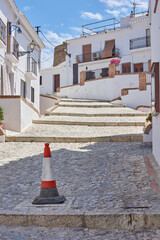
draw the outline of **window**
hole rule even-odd
[[[134,72],[143,72],[143,63],[136,63],[138,64],[134,64]]]
[[[122,73],[131,73],[131,63],[129,62],[127,63],[123,63],[122,66]]]
[[[42,76],[40,76],[40,85],[42,85]]]
[[[26,87],[27,83],[25,81],[21,80],[21,96],[25,98],[26,98]]]
[[[86,72],[86,81],[89,80],[95,79],[95,73],[91,71],[87,71],[89,72]]]
[[[35,88],[31,87],[31,102],[34,103],[34,89]]]
[[[109,68],[103,68],[102,71],[101,75],[103,79],[103,77],[108,77],[109,75]]]

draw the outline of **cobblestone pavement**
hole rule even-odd
[[[11,227],[1,226],[0,229],[0,239],[3,240],[9,239],[10,240],[64,240],[159,240],[160,238],[160,230],[155,231],[157,230],[152,231],[148,230],[142,231],[144,230],[134,231],[120,231],[116,230],[112,231],[103,230],[99,230],[77,229],[71,229],[65,228],[61,229],[57,228],[53,228],[31,227]]]
[[[41,178],[41,165],[42,161],[44,144],[40,143],[6,143],[0,145],[1,158],[0,163],[0,177],[1,181],[0,196],[0,211],[8,210],[25,211],[29,210],[33,212],[40,211],[58,213],[106,213],[110,212],[121,213],[132,210],[141,211],[156,211],[160,210],[160,194],[155,192],[151,186],[151,180],[149,177],[143,156],[147,155],[151,150],[151,146],[143,143],[105,143],[71,144],[50,144],[52,152],[55,178],[57,181],[58,188],[60,193],[65,195],[68,200],[66,204],[51,209],[43,208],[40,210],[36,208],[30,208],[29,203],[39,194]]]

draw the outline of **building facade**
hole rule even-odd
[[[40,105],[39,95],[40,91],[39,76],[40,78],[40,65],[41,49],[45,48],[43,43],[23,13],[20,12],[17,7],[13,0],[1,0],[0,9],[0,106],[3,107],[4,113],[4,125],[5,129],[13,130],[17,131],[21,131],[27,127],[32,121],[32,117],[38,117],[39,113]],[[30,51],[30,43],[34,43],[35,46],[34,51]]]
[[[135,92],[135,96],[144,96],[138,98],[144,98],[139,103],[139,105],[151,105],[151,98],[150,73],[149,73],[151,62],[151,50],[150,29],[148,12],[143,14],[133,15],[122,18],[118,21],[115,19],[103,21],[101,25],[107,25],[102,29],[97,28],[93,25],[89,25],[83,26],[83,32],[79,38],[68,40],[66,47],[66,59],[64,63],[49,69],[42,69],[41,74],[43,81],[41,88],[41,92],[51,94],[57,91],[59,96],[77,97],[108,100],[120,97],[126,98],[124,93],[126,89],[129,91],[130,95],[134,95],[130,92]],[[141,76],[147,85],[140,87],[142,80],[139,80],[139,74],[144,72],[147,76]],[[130,103],[132,96],[124,100],[132,106]],[[119,64],[110,64],[113,60],[119,61]],[[145,90],[145,93],[139,93],[138,90]],[[147,101],[145,103],[146,96],[149,96]]]
[[[153,78],[152,83],[152,95],[154,96],[153,101],[153,108],[152,127],[152,138],[153,154],[155,158],[159,165],[160,165],[160,150],[159,146],[160,140],[160,47],[159,49],[160,41],[159,43],[160,35],[160,1],[156,0],[151,0],[149,1],[150,13],[151,34],[151,41],[152,47],[151,51],[152,61],[152,67],[151,69]]]

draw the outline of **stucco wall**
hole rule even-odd
[[[47,109],[52,107],[53,106],[54,108],[56,101],[57,103],[57,100],[52,98],[41,96],[40,97],[40,112],[41,114],[45,114]]]
[[[35,119],[39,117],[37,112],[36,112],[27,104],[20,98],[6,98],[2,99],[1,97],[0,101],[0,105],[3,109],[4,113],[4,129],[20,132],[24,130],[32,123],[32,119]]]
[[[107,100],[112,100],[116,98],[121,96],[121,89],[126,88],[138,88],[139,86],[139,76],[138,74],[134,74],[132,75],[118,75],[114,77],[116,78],[106,78],[98,80],[92,81],[86,81],[84,86],[82,86],[78,85],[65,88],[61,88],[60,93],[56,94],[59,96],[66,96],[72,98],[96,99]]]
[[[148,85],[146,91],[134,90],[130,90],[128,91],[128,95],[122,96],[122,104],[124,104],[128,106],[128,107],[135,108],[138,106],[142,105],[145,106],[151,106],[151,85]]]
[[[153,116],[152,123],[153,126],[152,131],[152,142],[153,154],[155,158],[159,165],[160,165],[160,113],[158,116],[154,117]]]

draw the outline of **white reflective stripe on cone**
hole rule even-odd
[[[53,180],[53,175],[52,171],[51,162],[50,163],[51,159],[52,158],[43,158],[42,169],[42,181],[53,181],[54,179]]]

